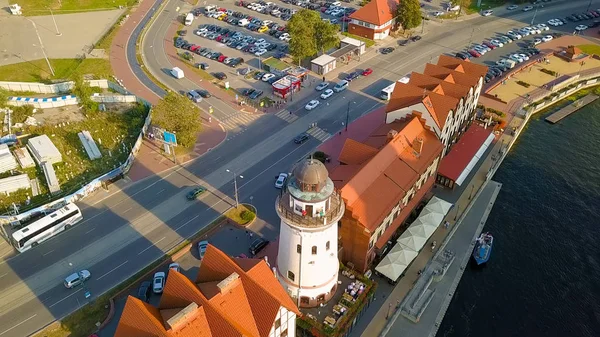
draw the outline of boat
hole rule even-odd
[[[477,265],[481,265],[486,263],[489,259],[492,251],[493,243],[493,236],[488,232],[480,234],[480,236],[476,241],[474,250],[472,256]]]

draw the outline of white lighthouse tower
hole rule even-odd
[[[281,221],[281,227],[279,241],[279,249],[277,259],[277,277],[290,296],[295,299],[300,307],[313,307],[326,302],[334,295],[337,287],[339,266],[338,257],[338,223],[344,212],[344,204],[340,195],[336,190],[325,166],[319,161],[311,158],[297,164],[276,202],[276,209]]]

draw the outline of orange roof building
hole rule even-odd
[[[319,148],[332,159],[326,165],[330,173],[330,177],[339,191],[346,206],[339,230],[340,234],[341,258],[344,263],[351,262],[357,270],[364,272],[368,269],[376,254],[376,250],[381,251],[407,218],[413,209],[422,201],[433,185],[443,146],[435,134],[422,118],[416,115],[386,123],[386,113],[383,108],[361,118],[349,125],[348,131],[335,136]]]
[[[445,55],[440,55],[437,64],[427,64],[422,74],[413,72],[408,83],[397,83],[386,108],[387,116],[385,120],[389,123],[417,113],[425,121],[427,126],[434,132],[444,145],[444,156],[453,143],[464,133],[475,117],[475,111],[483,83],[483,79],[487,72],[487,67]]]
[[[297,307],[282,287],[266,262],[258,259],[231,258],[215,247],[209,244],[195,282],[176,271],[170,269],[159,305],[155,307],[129,295],[115,334],[116,337],[277,337],[295,336],[296,316],[300,314]]]
[[[396,8],[398,4],[398,0],[372,0],[349,16],[351,20],[348,25],[348,32],[352,34],[374,40],[378,40],[383,39],[389,35],[390,31],[393,27]]]

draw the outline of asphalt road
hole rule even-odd
[[[352,82],[350,89],[331,98],[328,103],[307,114],[303,107],[309,97],[299,99],[289,108],[298,118],[291,123],[273,115],[265,115],[252,124],[241,134],[195,161],[177,169],[126,186],[121,191],[111,187],[110,192],[99,192],[81,204],[85,220],[72,229],[28,252],[0,262],[0,336],[25,336],[66,315],[86,303],[82,288],[67,290],[62,285],[63,278],[74,270],[89,269],[93,277],[85,285],[94,298],[118,284],[185,238],[204,227],[233,204],[232,174],[224,170],[229,169],[245,177],[238,180],[240,200],[248,202],[251,195],[260,215],[268,223],[258,231],[271,239],[277,236],[279,224],[273,209],[276,191],[273,187],[274,178],[280,171],[289,171],[292,164],[312,151],[321,141],[314,138],[299,146],[292,143],[291,139],[308,128],[309,124],[316,121],[320,127],[331,133],[341,128],[349,101],[351,121],[383,103],[374,97],[381,89],[412,70],[421,70],[424,62],[433,61],[437,55],[461,49],[468,43],[473,31],[473,41],[485,38],[497,31],[504,31],[530,21],[533,13],[511,13],[513,19],[498,17],[479,17],[462,22],[432,23],[426,26],[427,33],[421,41],[403,48],[389,55],[379,55],[359,67],[376,69],[373,75]],[[545,20],[566,12],[583,11],[587,5],[568,3],[550,5],[536,16]],[[189,187],[200,183],[208,187],[210,191],[196,202],[187,202],[184,196]],[[184,90],[197,85],[171,79],[164,82],[174,90]],[[149,30],[146,44],[151,43],[154,33],[160,41],[160,16]],[[170,67],[167,61],[153,67],[152,72]],[[166,5],[166,11],[181,2],[172,1]],[[222,113],[232,113],[233,109],[225,105]],[[155,59],[161,59],[158,50]],[[516,17],[521,23],[513,22]]]

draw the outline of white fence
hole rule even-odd
[[[47,94],[56,94],[69,92],[73,86],[73,82],[65,82],[54,84],[49,85],[41,83],[29,82],[12,82],[0,81],[0,88],[13,91],[27,91],[40,93]]]
[[[32,105],[35,108],[52,108],[61,107],[69,105],[74,105],[78,104],[78,100],[76,96],[72,95],[65,95],[65,96],[46,98],[17,97],[9,97],[7,104],[14,106]]]
[[[94,101],[101,103],[134,103],[138,101],[137,97],[134,95],[103,95],[95,94],[90,98]]]

